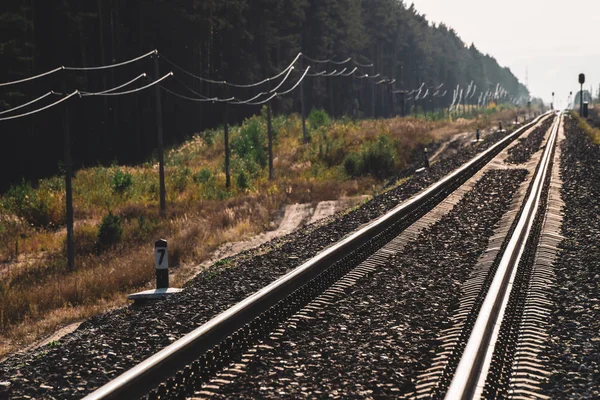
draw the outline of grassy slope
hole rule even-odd
[[[166,177],[168,211],[164,219],[158,216],[158,190],[157,167],[155,162],[133,167],[94,167],[78,171],[73,179],[75,216],[76,271],[67,271],[64,253],[64,185],[61,176],[42,180],[33,188],[25,183],[0,197],[0,327],[0,356],[53,331],[59,326],[126,303],[125,295],[136,290],[152,288],[154,278],[152,240],[161,237],[169,239],[170,265],[175,266],[172,285],[183,285],[191,276],[192,266],[209,258],[211,253],[223,243],[239,240],[266,230],[283,205],[298,202],[315,202],[379,191],[386,175],[406,165],[415,147],[491,123],[490,117],[479,121],[433,121],[411,118],[353,122],[346,120],[328,123],[326,116],[317,114],[308,122],[312,140],[307,145],[301,142],[301,122],[297,116],[275,118],[275,182],[269,181],[265,163],[266,151],[256,143],[266,143],[266,125],[263,116],[254,117],[231,129],[232,157],[232,189],[226,191],[223,167],[223,139],[221,130],[208,131],[194,137],[166,154]],[[98,234],[100,223],[109,211],[121,220],[122,235],[117,243],[101,245]],[[353,177],[348,175],[344,160],[352,158],[360,164],[374,154],[376,160],[385,159],[383,165],[359,166]],[[505,120],[512,119],[513,111],[505,111],[501,117]]]

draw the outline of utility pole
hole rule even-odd
[[[267,118],[268,140],[268,150],[269,176],[269,180],[273,181],[274,179],[273,157],[272,144],[273,140],[271,108],[271,102],[267,102]]]
[[[225,161],[226,183],[226,188],[229,189],[231,185],[230,162],[230,152],[229,139],[228,116],[228,107],[227,103],[224,103],[224,134],[225,156]]]
[[[164,160],[163,128],[162,125],[162,110],[160,88],[160,84],[156,84],[155,87],[156,113],[157,135],[159,166],[159,180],[160,214],[164,216],[166,213],[166,192],[165,183]],[[160,79],[159,72],[159,62],[158,55],[154,55],[154,74],[156,80]]]
[[[70,144],[70,122],[68,100],[65,102],[64,127],[64,147],[65,169],[66,208],[67,249],[68,271],[74,271],[74,222],[73,209],[72,186],[72,164]],[[67,95],[66,88],[66,84],[63,83],[63,92],[65,96]]]
[[[303,143],[307,143],[308,139],[307,137],[306,126],[305,107],[304,84],[304,80],[302,80],[300,84],[300,89],[301,111],[302,128],[303,138]],[[304,71],[304,63],[303,61],[304,57],[300,57],[300,71]]]

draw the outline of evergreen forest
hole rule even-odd
[[[56,101],[60,96],[75,90],[97,92],[116,87],[144,73],[148,75],[138,87],[173,70],[175,75],[161,83],[167,90],[194,97],[251,99],[260,92],[274,90],[275,79],[257,87],[244,88],[197,79],[176,69],[171,63],[197,76],[211,80],[249,84],[276,75],[297,60],[282,90],[291,88],[309,65],[313,73],[302,82],[306,109],[321,108],[334,118],[345,116],[376,118],[399,114],[399,98],[420,88],[437,89],[429,104],[414,102],[407,107],[447,107],[456,101],[457,88],[477,90],[474,98],[503,89],[506,99],[526,101],[530,95],[509,69],[502,67],[492,56],[481,53],[473,44],[465,44],[457,32],[443,24],[432,24],[411,6],[400,0],[3,0],[0,12],[0,111],[20,106],[51,91],[55,92],[34,105],[21,109],[26,112]],[[60,171],[64,153],[64,134],[68,129],[72,143],[71,153],[75,167],[113,163],[137,163],[153,157],[157,144],[157,91],[160,95],[165,145],[178,144],[188,136],[223,124],[225,107],[231,124],[261,111],[261,105],[227,105],[220,101],[192,102],[152,88],[123,96],[74,97],[61,105],[27,117],[0,122],[2,145],[0,191],[23,179],[34,180]],[[161,56],[156,63],[151,56],[119,67],[96,70],[65,70],[17,84],[1,86],[3,82],[17,81],[64,66],[103,66],[133,59],[156,49]],[[295,90],[284,96],[277,97],[270,103],[274,113],[300,113],[300,90]],[[349,58],[354,62],[347,65],[337,64]],[[334,76],[317,75],[335,71]],[[308,57],[296,58],[300,52]]]

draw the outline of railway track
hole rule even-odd
[[[274,340],[285,334],[282,323],[295,326],[313,318],[312,313],[322,307],[333,304],[363,278],[388,262],[389,258],[405,249],[407,243],[444,216],[483,179],[485,173],[494,167],[502,151],[524,133],[530,132],[554,116],[546,114],[517,130],[423,192],[404,202],[390,212],[347,237],[297,268],[228,310],[86,397],[90,399],[135,398],[147,395],[151,398],[187,398],[207,387],[216,373],[239,361],[253,356],[247,351],[268,337]],[[476,388],[481,385],[481,361],[491,359],[487,352],[472,349],[484,348],[493,340],[485,335],[499,336],[496,327],[510,296],[511,277],[516,271],[515,264],[521,257],[513,255],[503,257],[481,309],[480,316],[488,310],[492,311],[487,318],[478,317],[459,363],[456,376],[463,376],[462,370],[468,371],[466,382],[452,381],[448,390],[448,397],[458,393],[461,399],[480,394]],[[528,191],[528,199],[519,214],[520,220],[525,217],[530,218],[517,224],[512,237],[519,237],[509,242],[505,249],[522,255],[540,206],[539,201],[545,192],[543,183],[547,182],[560,118],[556,118],[533,183]],[[470,359],[477,361],[470,369],[464,369]],[[443,385],[427,383],[427,386],[445,390]],[[495,293],[502,294],[502,299],[488,300]],[[444,372],[452,371],[453,367],[443,367]],[[441,393],[437,390],[421,394]],[[447,376],[441,373],[440,377],[447,380]],[[419,395],[414,391],[409,397]],[[209,389],[204,395],[212,394]]]

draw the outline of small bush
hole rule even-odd
[[[12,186],[6,194],[3,200],[3,208],[26,220],[30,224],[37,227],[55,227],[61,225],[64,221],[65,212],[64,199],[63,195],[56,193],[48,188],[40,189],[34,189],[29,182],[22,181],[20,185]]]
[[[394,172],[395,162],[395,156],[393,147],[390,142],[389,138],[385,136],[379,136],[378,140],[374,143],[369,144],[363,151],[363,169],[364,173],[369,173],[379,178],[385,178]]]
[[[357,153],[349,153],[344,160],[344,169],[347,175],[352,176],[350,177],[361,175],[363,167],[361,154]]]
[[[170,180],[172,185],[175,190],[181,193],[186,189],[188,182],[189,178],[191,175],[191,170],[186,167],[177,167],[173,172]]]
[[[312,109],[308,116],[307,120],[309,124],[312,129],[318,129],[321,127],[328,126],[330,123],[330,119],[326,111],[319,109]]]
[[[238,188],[244,190],[248,189],[250,186],[250,179],[248,175],[245,171],[242,170],[237,174],[236,179],[236,183]]]
[[[342,163],[346,154],[346,147],[343,138],[333,139],[328,135],[324,132],[322,132],[318,143],[318,158],[326,164],[330,168],[334,166]]]
[[[267,144],[266,131],[262,125],[259,117],[252,117],[244,122],[240,130],[240,135],[233,140],[231,145],[234,155],[236,155],[240,158],[257,164],[262,168],[266,167],[267,163],[266,142]]]
[[[108,214],[103,217],[101,224],[98,230],[98,236],[97,243],[100,248],[107,248],[116,244],[120,241],[123,231],[121,218],[109,212]]]
[[[216,133],[217,135],[217,130],[213,129],[209,130],[207,130],[202,133],[202,140],[210,147],[214,146],[215,139]]]
[[[124,172],[118,169],[113,173],[111,180],[111,185],[114,192],[119,193],[123,193],[133,185],[133,178],[131,174],[127,172]]]
[[[75,227],[74,235],[75,243],[75,252],[80,255],[92,253],[96,249],[98,236],[98,230],[95,226],[91,225],[82,225]],[[66,248],[66,237],[64,246],[66,250]]]
[[[196,176],[194,176],[194,181],[197,183],[206,183],[211,179],[212,175],[211,171],[207,168],[202,168]]]

